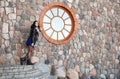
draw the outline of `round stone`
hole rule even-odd
[[[13,55],[9,53],[8,55],[7,53],[7,59],[10,60],[13,56]]]
[[[84,60],[83,56],[82,58],[81,56],[80,61],[83,62]]]
[[[90,73],[92,76],[96,76],[97,72],[96,73],[96,69],[92,69],[90,72]]]
[[[11,57],[10,63],[11,65],[15,65],[16,63],[14,59],[12,58]]]
[[[20,0],[20,2],[25,2],[25,0]]]
[[[114,74],[110,74],[110,79],[114,79]]]
[[[59,60],[58,63],[59,66],[62,66],[63,65],[63,61],[61,60]]]
[[[90,71],[89,68],[86,68],[85,71],[87,73],[91,72]]]
[[[9,41],[7,39],[5,42],[5,46],[8,47],[9,45]]]
[[[35,21],[35,16],[30,16],[30,21]]]
[[[15,13],[12,13],[8,14],[9,19],[14,20],[12,19],[16,19],[16,14]]]
[[[105,70],[103,70],[103,74],[107,75],[107,71]]]
[[[9,24],[7,23],[3,23],[2,33],[8,33],[9,29],[8,31]]]
[[[54,63],[55,66],[56,64],[57,66],[58,62],[55,58]]]
[[[90,67],[90,70],[94,69],[94,65],[90,64],[89,69]]]
[[[86,57],[87,53],[83,53],[83,57]]]
[[[106,79],[106,77],[103,73],[102,75],[101,73],[100,78],[105,79]]]
[[[59,55],[63,55],[63,51],[59,51],[58,53]]]
[[[71,3],[74,1],[72,0],[66,0]]]
[[[5,2],[5,5],[8,6],[9,6],[9,4],[6,0]]]
[[[80,71],[79,65],[76,65],[75,67],[75,71],[77,72],[81,72]]]
[[[117,58],[115,61],[118,65],[119,61]]]
[[[77,72],[73,69],[68,69],[67,72],[67,76],[71,79],[79,79],[78,76],[78,72]]]
[[[39,57],[36,56],[32,56],[31,58],[31,62],[34,63],[40,62],[39,61]]]

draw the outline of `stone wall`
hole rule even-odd
[[[110,79],[115,79],[118,71],[118,67],[117,67],[119,60],[118,61],[118,56],[120,53],[120,0],[0,0],[0,35],[1,33],[0,40],[0,64],[3,65],[19,64],[20,60],[19,59],[22,53],[25,53],[26,47],[25,42],[29,34],[30,26],[34,20],[39,20],[39,16],[44,7],[51,3],[56,2],[61,2],[67,5],[72,9],[74,10],[76,14],[75,13],[78,22],[76,35],[74,37],[69,43],[60,45],[55,45],[50,43],[40,34],[38,46],[38,50],[41,54],[40,58],[41,57],[46,58],[47,53],[49,53],[49,60],[52,65],[53,61],[57,60],[56,64],[57,63],[63,62],[66,57],[67,61],[66,63],[68,68],[73,68],[77,65],[79,65],[81,73],[85,73],[83,72],[89,73],[91,64],[94,65],[95,69],[96,69],[98,74],[102,74],[101,73],[109,75]]]

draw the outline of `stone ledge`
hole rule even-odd
[[[24,65],[20,66],[21,65],[15,66],[0,66],[0,79],[37,79],[42,78],[47,79],[49,77],[50,73],[50,67],[44,64],[38,63],[34,65],[28,65],[30,66],[26,65],[22,66]]]

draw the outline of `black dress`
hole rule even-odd
[[[26,45],[29,46],[30,46],[33,42],[35,46],[36,42],[38,39],[39,34],[36,28],[35,27],[31,27],[30,33],[29,37],[26,42]]]

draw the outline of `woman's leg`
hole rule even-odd
[[[31,46],[29,46],[29,53],[28,51],[29,55],[28,55],[30,59],[33,53],[33,49],[35,49]]]
[[[33,47],[31,46],[28,47],[27,60],[27,65],[32,65],[31,61],[31,57],[33,52]]]

